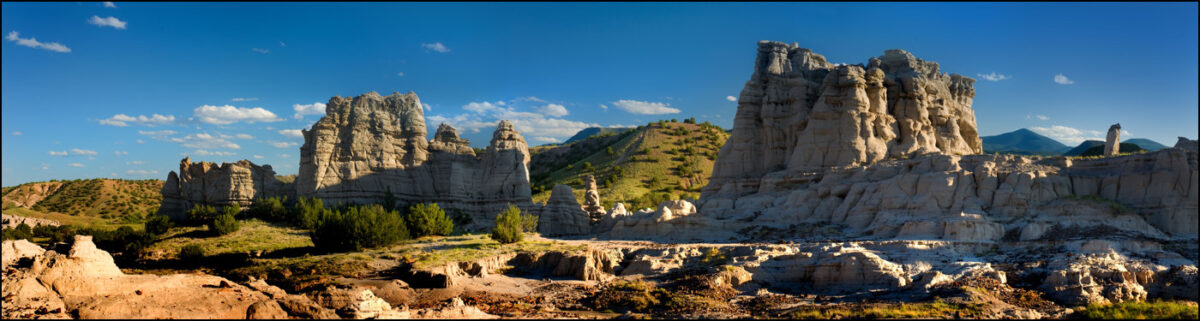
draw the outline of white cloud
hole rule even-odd
[[[559,142],[559,139],[552,137],[546,137],[540,136],[538,137],[532,137],[533,140],[543,142],[552,143]]]
[[[19,38],[19,33],[14,30],[7,34],[6,39],[15,42],[16,44],[33,48],[40,48],[57,52],[66,53],[71,52],[71,49],[57,42],[43,43],[36,40],[36,38]]]
[[[103,2],[103,6],[106,8],[117,8],[117,6],[112,2]]]
[[[294,117],[296,119],[302,119],[306,115],[321,115],[325,114],[326,104],[318,102],[313,102],[315,103],[303,105],[299,104],[294,104],[293,108],[295,112]]]
[[[737,98],[733,96],[727,96],[724,98],[728,101],[732,102],[736,102],[737,100]]]
[[[144,175],[142,176],[151,175],[155,175],[159,173],[157,170],[143,170],[145,169],[133,170],[132,169],[126,171],[127,174],[136,175]]]
[[[46,170],[50,169],[49,168],[49,164],[45,163],[41,163],[41,169]]]
[[[126,29],[127,22],[118,19],[114,17],[110,16],[106,18],[102,18],[98,16],[93,15],[88,21],[88,23],[102,27],[106,26],[111,27],[118,29]]]
[[[237,154],[232,152],[212,151],[205,150],[201,149],[202,150],[197,150],[193,151],[193,154],[203,156],[232,156]],[[187,153],[182,153],[182,155],[187,156]]]
[[[481,114],[486,113],[490,111],[498,110],[501,108],[499,103],[495,104],[488,102],[472,102],[462,107],[465,111],[466,110]]]
[[[126,165],[139,165],[144,164],[144,161],[136,160],[134,161],[132,161],[126,162]]]
[[[264,157],[265,156],[257,155],[253,155],[253,158],[258,159],[263,159]]]
[[[11,133],[12,135],[17,136],[21,136],[22,134],[23,133],[19,131],[15,131]]]
[[[143,144],[145,143],[144,140],[140,139],[138,139],[135,141],[139,144]]]
[[[985,80],[995,82],[1007,79],[1011,78],[1009,77],[1011,76],[995,73],[997,72],[990,72],[992,73],[984,74],[977,74],[977,76]]]
[[[1043,121],[1045,121],[1049,120],[1049,117],[1042,115],[1036,115],[1035,117],[1040,120]]]
[[[1077,145],[1085,140],[1104,140],[1102,131],[1090,130],[1085,131],[1066,126],[1056,125],[1049,127],[1031,127],[1030,130],[1042,135],[1049,137],[1069,145]]]
[[[651,115],[680,113],[680,109],[672,108],[668,103],[638,101],[634,100],[621,100],[611,103],[615,106],[630,113],[637,114]]]
[[[299,129],[285,129],[283,130],[279,130],[278,133],[285,136],[296,138],[302,138],[303,136],[302,131]]]
[[[240,139],[251,139],[255,138],[251,135],[247,134],[237,134],[236,133],[235,138]]]
[[[237,98],[232,98],[231,100],[235,102],[250,101],[256,101],[260,99],[256,97],[247,98],[243,98],[239,97]]]
[[[187,148],[200,149],[239,149],[240,145],[206,133],[200,133],[184,136],[186,137],[173,137],[168,140],[171,142],[178,143]]]
[[[430,111],[432,110],[432,106],[430,104],[422,103],[422,106],[425,111]]]
[[[66,151],[48,151],[49,155],[56,156],[65,156],[69,153]]]
[[[269,53],[269,50],[265,49],[257,48],[252,48],[251,50],[262,54],[266,54]]]
[[[450,49],[445,46],[441,43],[440,42],[436,42],[434,43],[423,43],[422,42],[421,47],[426,49],[427,50],[432,50],[441,53],[445,53],[450,51]]]
[[[140,130],[139,129],[138,134],[142,135],[155,136],[162,136],[173,135],[178,133],[172,130],[149,131],[144,131]]]
[[[91,150],[85,150],[77,148],[74,148],[70,150],[72,155],[95,155],[99,154],[95,151]]]
[[[135,117],[122,114],[117,114],[107,119],[103,119],[99,121],[100,124],[121,127],[125,127],[132,123],[145,126],[152,126],[169,124],[175,121],[175,116],[169,115],[152,114],[149,118],[144,115],[139,115]]]
[[[235,107],[230,105],[218,106],[204,105],[194,109],[194,116],[204,123],[219,125],[225,125],[237,122],[246,122],[250,123],[257,122],[273,122],[283,120],[273,113],[260,107],[248,108]]]
[[[114,151],[114,155],[118,157],[125,155],[128,155],[128,152],[126,151]]]
[[[286,43],[282,42],[284,41],[279,41],[280,46],[282,47],[286,47]]]
[[[543,103],[548,102],[544,100],[534,96],[529,96],[527,97],[520,97],[515,100],[518,101],[527,101]]]
[[[280,148],[285,148],[298,146],[298,143],[294,142],[282,142],[268,141],[269,144],[275,147]]]
[[[1054,77],[1054,82],[1060,84],[1067,85],[1074,84],[1074,81],[1069,79],[1069,78],[1060,73],[1055,76]]]
[[[405,74],[402,72],[398,72],[397,75],[399,77],[403,77]]]
[[[85,165],[80,163],[69,163],[68,166],[80,168],[85,167]]]
[[[290,157],[290,155],[285,153],[284,153],[277,155],[280,157],[286,158]]]
[[[568,110],[564,106],[557,104],[548,104],[541,107],[535,107],[535,110],[544,114],[551,117],[560,117],[568,115]]]
[[[608,107],[608,106],[604,104],[600,104],[599,107],[603,110],[607,111]]]

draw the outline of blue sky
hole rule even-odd
[[[35,180],[105,177],[164,179],[182,157],[219,162],[243,159],[272,165],[281,174],[296,173],[302,139],[295,135],[320,117],[320,108],[331,96],[415,91],[426,105],[430,135],[440,121],[455,125],[474,147],[486,146],[497,118],[514,119],[531,145],[564,140],[583,127],[637,125],[660,119],[696,117],[729,128],[737,108],[733,101],[752,72],[757,40],[796,42],[836,62],[859,64],[896,47],[941,64],[941,70],[978,78],[974,107],[981,135],[993,135],[1028,127],[1068,144],[1101,137],[1110,124],[1120,122],[1129,137],[1149,138],[1170,146],[1178,135],[1195,138],[1198,130],[1197,3],[984,3],[980,4],[912,3],[560,3],[365,3],[359,4],[283,3],[4,3],[2,7],[2,174],[4,187]]]

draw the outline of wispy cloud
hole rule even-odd
[[[21,136],[23,133],[19,131],[15,131],[11,133],[12,135],[17,136]]]
[[[118,157],[125,155],[128,155],[128,151],[114,151],[114,155]]]
[[[403,72],[398,72],[397,75],[398,77],[402,77],[406,74]]]
[[[286,43],[282,42],[284,41],[279,41],[280,46],[282,47],[286,47]]]
[[[984,74],[977,74],[977,76],[983,79],[990,81],[995,82],[1007,79],[1011,78],[1009,77],[1011,76],[1001,74],[994,72],[990,72],[992,73]]]
[[[608,106],[604,104],[600,104],[599,106],[602,110],[607,111],[608,107]]]
[[[1066,85],[1074,84],[1074,81],[1069,79],[1069,78],[1060,73],[1054,76],[1054,82],[1059,84]]]
[[[215,151],[210,151],[201,149],[199,150],[194,150],[191,154],[202,156],[233,156],[237,154],[233,152]],[[185,156],[187,156],[187,153],[181,153]]]
[[[144,131],[140,130],[139,129],[138,134],[142,135],[153,136],[167,136],[176,134],[177,132],[170,130],[148,131]]]
[[[274,122],[283,120],[273,113],[260,107],[248,108],[235,107],[230,105],[218,106],[204,105],[194,109],[194,116],[201,122],[218,125],[225,125],[237,122],[245,122],[249,123],[258,122]]]
[[[39,48],[62,53],[67,53],[71,52],[71,49],[57,42],[43,43],[38,41],[34,38],[19,38],[19,33],[14,30],[7,34],[6,39],[15,42],[16,44],[33,48]]]
[[[269,144],[275,147],[280,148],[285,148],[298,146],[298,143],[294,142],[284,142],[268,141]]]
[[[1102,132],[1095,130],[1081,130],[1066,126],[1056,125],[1048,127],[1031,127],[1030,130],[1042,135],[1052,138],[1069,145],[1076,145],[1086,140],[1104,140]]]
[[[126,162],[126,165],[139,165],[144,164],[144,161],[136,160],[134,161],[132,161]]]
[[[156,170],[146,170],[142,169],[134,170],[131,169],[126,171],[127,174],[136,175],[140,175],[144,176],[149,175],[157,175],[159,172]]]
[[[490,111],[499,110],[502,102],[493,103],[484,101],[486,102],[472,102],[467,104],[462,107],[465,110],[470,111],[481,114],[486,113]]]
[[[535,110],[544,114],[548,116],[555,117],[560,117],[568,115],[568,111],[563,105],[555,104],[549,104],[539,107],[535,107]]]
[[[423,110],[427,112],[432,110],[432,106],[431,105],[426,103],[422,103]]]
[[[85,167],[85,165],[80,163],[71,163],[67,165],[73,167],[81,168]]]
[[[143,115],[139,115],[135,117],[124,114],[117,114],[107,119],[99,120],[99,124],[121,127],[125,127],[132,123],[145,126],[166,125],[175,121],[175,117],[172,115],[165,115],[153,114],[149,117]]]
[[[727,96],[724,98],[728,101],[732,102],[736,102],[737,100],[737,98],[733,96]]]
[[[112,27],[118,29],[126,29],[127,22],[122,21],[117,18],[110,16],[106,18],[102,18],[98,16],[93,15],[88,21],[88,23],[99,26],[104,27]]]
[[[284,136],[295,138],[300,138],[304,137],[300,129],[285,129],[283,130],[279,130],[278,133]]]
[[[256,101],[260,99],[256,97],[246,98],[242,98],[238,97],[240,98],[232,98],[231,100],[235,102],[252,101]]]
[[[313,102],[315,103],[303,105],[299,104],[294,104],[293,108],[295,112],[294,117],[296,119],[302,119],[306,115],[325,115],[326,104],[318,102]]]
[[[559,142],[559,139],[553,137],[549,137],[539,136],[537,137],[532,137],[532,140],[548,143],[554,143]]]
[[[117,8],[117,6],[112,2],[103,2],[102,5],[106,8]]]
[[[265,157],[261,155],[253,155],[252,157],[256,159],[262,159]]]
[[[1049,120],[1049,117],[1042,115],[1036,115],[1035,117],[1040,120],[1043,121],[1045,121]]]
[[[69,152],[65,151],[48,151],[49,155],[54,156],[67,156]]]
[[[451,51],[446,46],[439,42],[433,43],[422,43],[421,46],[423,48],[441,53],[445,53]]]
[[[186,137],[173,137],[168,139],[168,141],[181,144],[184,147],[196,149],[239,149],[240,145],[219,137],[206,133],[200,133],[184,136]]]
[[[269,53],[269,50],[265,49],[257,48],[252,48],[251,50],[262,54],[266,54]]]
[[[630,113],[637,114],[651,115],[664,114],[673,114],[682,112],[679,109],[670,107],[669,103],[639,101],[633,100],[621,100],[611,103],[615,106]]]
[[[72,155],[82,155],[93,156],[98,154],[98,152],[91,150],[87,150],[76,148],[74,148],[70,150]]]

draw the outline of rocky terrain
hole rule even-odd
[[[171,171],[161,191],[163,201],[158,213],[180,220],[184,219],[185,212],[196,204],[249,206],[256,198],[295,195],[291,184],[285,184],[279,181],[270,165],[259,166],[247,160],[219,165],[209,162],[192,163],[189,157],[181,160],[179,174]]]

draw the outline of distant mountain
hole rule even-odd
[[[1058,155],[1071,148],[1055,140],[1038,134],[1025,128],[999,135],[981,137],[983,145],[983,149],[984,153],[992,153],[996,152],[1029,155]]]
[[[1168,147],[1156,142],[1149,139],[1141,138],[1135,138],[1133,139],[1123,140],[1122,143],[1130,143],[1138,145],[1140,147],[1149,151],[1155,151],[1166,148]]]
[[[1133,143],[1121,142],[1119,150],[1120,154],[1130,154],[1148,151]],[[1082,156],[1086,157],[1091,156],[1100,156],[1104,154],[1104,145],[1103,144],[1091,147],[1086,150],[1078,156]]]
[[[586,128],[580,131],[570,138],[566,140],[563,144],[571,143],[577,141],[585,139],[589,137],[601,134],[608,133],[619,133],[633,129],[634,128],[611,128],[589,127],[591,128]]]
[[[1079,145],[1062,154],[1065,156],[1078,156],[1082,154],[1090,148],[1097,146],[1104,146],[1105,142],[1097,140],[1086,140]]]

